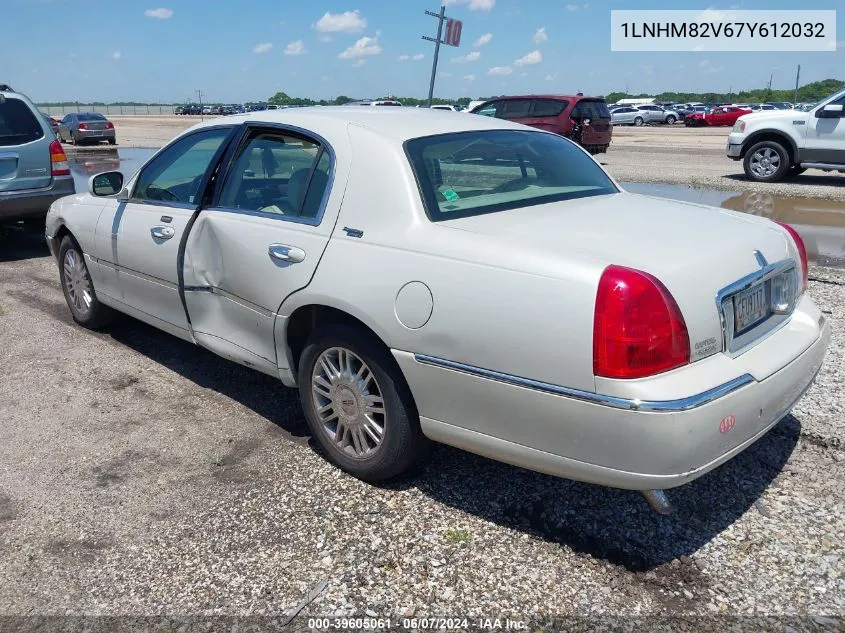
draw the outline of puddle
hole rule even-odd
[[[816,263],[827,266],[845,267],[845,202],[840,202],[814,198],[777,197],[764,192],[733,192],[691,187],[682,185],[624,182],[623,186],[631,192],[709,205],[748,213],[786,222],[794,226],[805,241],[809,258]],[[86,191],[88,178],[97,173],[114,170],[121,171],[127,181],[156,150],[144,148],[100,148],[72,152],[68,158],[78,191]]]
[[[126,180],[133,176],[149,157],[157,150],[141,148],[112,148],[98,147],[89,149],[83,149],[68,153],[68,157],[77,192],[87,191],[89,176],[108,171],[118,171],[122,172]]]
[[[788,223],[794,227],[804,240],[809,260],[825,266],[845,267],[845,202],[813,198],[781,197],[762,192],[733,192],[689,187],[681,185],[634,183],[622,183],[627,190],[637,193],[710,205],[760,216]]]

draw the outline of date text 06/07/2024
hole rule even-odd
[[[467,629],[498,630],[524,630],[528,627],[526,621],[507,618],[484,618],[408,617],[399,619],[372,617],[317,617],[308,619],[308,628],[314,630],[391,630],[395,627],[411,630],[454,630]]]

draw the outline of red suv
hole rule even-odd
[[[550,131],[566,137],[580,144],[592,154],[606,152],[612,136],[611,114],[602,98],[579,96],[559,95],[533,95],[500,97],[488,100],[472,109],[472,113],[510,120],[540,129]]]

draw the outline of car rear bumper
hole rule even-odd
[[[75,190],[74,182],[71,176],[54,178],[50,186],[44,188],[16,191],[0,192],[0,219],[24,219],[45,216],[51,204],[61,197],[74,194]]]
[[[414,395],[420,413],[423,432],[432,439],[508,463],[549,474],[609,486],[636,490],[672,488],[690,482],[734,457],[766,433],[788,413],[814,380],[824,358],[830,338],[830,326],[819,312],[815,339],[789,363],[760,381],[745,373],[714,389],[677,400],[650,401],[628,400],[597,402],[549,392],[540,384],[509,382],[477,368],[452,367],[430,363],[426,358],[398,351],[394,353]]]
[[[99,140],[116,139],[115,129],[110,130],[77,130],[75,133],[76,138],[83,140]]]

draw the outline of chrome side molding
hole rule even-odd
[[[678,399],[658,401],[652,401],[624,398],[596,393],[542,382],[422,354],[415,354],[414,359],[419,363],[449,369],[463,373],[541,392],[625,410],[666,413],[687,411],[704,405],[754,382],[754,378],[749,374],[744,374],[730,381],[695,395]]]

